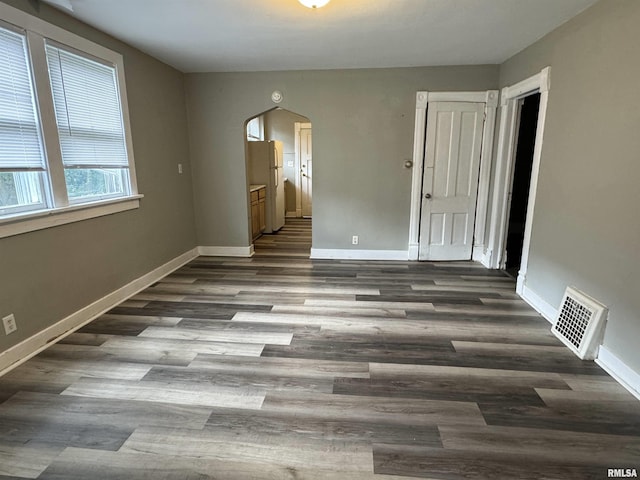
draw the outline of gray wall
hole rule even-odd
[[[40,14],[25,0],[6,0],[5,2],[123,54],[125,66],[137,177],[140,192],[145,195],[139,209],[11,237],[0,240],[0,316],[15,313],[19,331],[9,336],[0,335],[1,352],[192,248],[196,245],[190,172],[183,74],[47,6],[40,6]],[[186,173],[178,176],[177,163],[183,163]]]
[[[295,166],[290,167],[288,162],[295,162],[295,122],[305,123],[309,122],[309,119],[295,113],[282,109],[277,109],[271,111],[264,115],[265,123],[265,140],[278,140],[283,142],[284,152],[283,159],[284,165],[283,169],[284,175],[288,180],[285,184],[285,202],[286,212],[295,214],[296,210],[296,199],[295,178],[299,174]]]
[[[464,91],[495,89],[498,83],[498,66],[471,66],[467,67],[436,67],[368,70],[187,74],[187,98],[198,242],[206,246],[249,246],[249,237],[244,150],[244,121],[275,106],[270,99],[273,90],[281,90],[284,97],[281,107],[308,117],[313,124],[314,184],[313,248],[352,248],[351,235],[360,235],[359,249],[388,250],[407,250],[410,206],[411,171],[403,167],[403,162],[412,157],[416,90]]]
[[[501,68],[501,86],[510,85],[538,72],[547,65],[551,65],[551,84],[531,244],[531,254],[526,284],[555,308],[559,306],[566,285],[574,285],[607,305],[610,310],[604,345],[636,371],[640,373],[640,281],[640,222],[638,212],[640,201],[640,116],[639,112],[640,44],[640,3],[636,0],[599,1],[599,3],[506,62]]]

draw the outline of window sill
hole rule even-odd
[[[0,218],[0,238],[12,236],[80,221],[139,208],[140,200],[145,196],[139,194],[111,200],[88,203],[80,205],[74,205],[66,207],[28,212]]]

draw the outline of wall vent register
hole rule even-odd
[[[552,329],[553,333],[581,359],[592,360],[597,356],[598,349],[603,337],[607,311],[606,307],[573,287],[567,287],[556,321]]]

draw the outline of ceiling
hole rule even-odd
[[[185,72],[255,71],[489,64],[499,64],[593,4],[597,0],[332,0],[325,8],[313,10],[304,7],[295,0],[42,0],[99,29],[104,31]]]

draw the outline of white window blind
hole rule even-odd
[[[51,86],[53,95],[63,163],[66,168],[93,167],[112,167],[129,168],[123,122],[115,68],[65,50],[48,42],[46,48]]]
[[[35,168],[43,169],[44,165],[37,116],[30,72],[27,57],[26,40],[25,36],[0,27],[0,170],[15,170]]]

